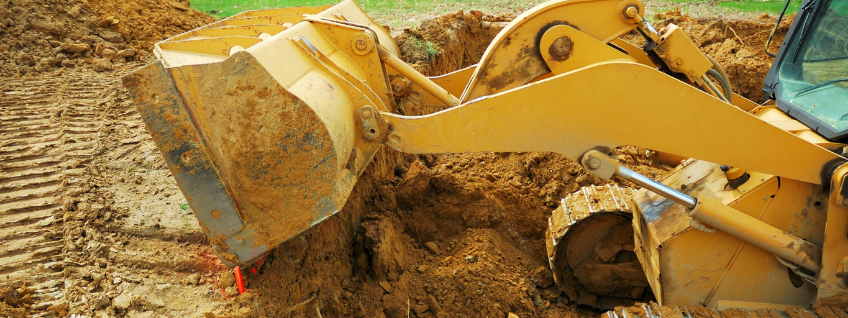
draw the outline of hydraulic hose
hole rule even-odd
[[[718,79],[721,83],[727,102],[732,104],[732,97],[733,97],[731,84],[730,86],[729,81],[729,77],[726,72],[722,65],[709,55],[705,53],[705,55],[713,66],[707,73]],[[710,73],[714,71],[716,73]]]
[[[706,74],[702,76],[702,80],[705,82],[708,87],[707,88],[721,100],[725,102],[730,103],[724,95],[724,93],[720,92],[711,81],[707,75]]]
[[[723,89],[725,98],[726,98],[728,103],[732,103],[732,95],[733,95],[731,87],[727,79],[714,69],[710,69],[706,73],[718,79]]]
[[[768,49],[772,41],[773,37],[777,30],[787,10],[791,0],[787,0],[781,13],[765,44],[765,48],[764,49],[765,53],[771,57],[776,57],[775,53],[770,53]]]

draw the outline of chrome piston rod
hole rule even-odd
[[[614,174],[621,178],[632,182],[662,196],[682,205],[688,209],[694,209],[697,203],[696,199],[669,187],[663,184],[620,165]]]

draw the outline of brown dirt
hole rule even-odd
[[[512,14],[506,14],[494,16],[475,11],[466,12],[460,11],[454,14],[448,14],[431,20],[423,21],[417,29],[406,29],[395,39],[401,50],[401,57],[408,63],[424,74],[430,76],[442,75],[477,63],[491,41],[503,27],[504,23],[512,20],[516,16]]]
[[[128,0],[124,1],[106,0],[79,0],[92,10],[100,18],[98,25],[108,24],[108,28],[122,34],[128,44],[138,51],[149,52],[153,49],[153,44],[159,41],[213,22],[218,19],[190,8],[189,0]]]
[[[90,48],[72,58],[84,67],[60,73],[49,73],[0,84],[0,115],[5,120],[28,108],[45,115],[48,124],[66,128],[83,127],[88,134],[85,140],[62,139],[54,146],[28,147],[29,139],[7,143],[12,137],[41,138],[42,133],[27,135],[0,129],[0,166],[15,169],[0,171],[0,189],[33,189],[15,182],[3,173],[16,173],[22,164],[41,169],[55,162],[63,177],[48,183],[59,188],[51,211],[33,224],[57,231],[54,236],[38,234],[56,256],[37,265],[45,280],[36,283],[34,295],[50,295],[36,300],[30,311],[83,314],[93,317],[129,316],[204,317],[506,317],[508,312],[523,317],[591,317],[600,313],[574,305],[553,285],[545,256],[544,235],[546,219],[562,197],[586,185],[606,183],[585,173],[574,160],[552,153],[505,153],[415,156],[401,154],[384,147],[361,177],[342,212],[279,246],[255,267],[243,269],[250,292],[237,296],[232,277],[214,255],[176,184],[118,78],[141,64],[129,60],[113,65],[115,72],[95,73],[97,54]],[[36,6],[31,9],[68,25],[67,34],[95,34],[105,29],[121,33],[123,47],[143,50],[156,41],[211,19],[178,7],[182,2],[147,3],[130,1],[110,3],[90,1],[80,6],[78,19],[69,14],[76,3],[59,4],[49,13]],[[460,12],[427,22],[416,30],[406,30],[397,40],[407,61],[428,75],[441,74],[476,63],[493,37],[508,18]],[[766,73],[768,59],[746,66],[721,53],[731,49],[735,37],[716,24],[697,37],[698,43],[725,64],[737,88],[751,98],[760,92],[748,75]],[[35,67],[15,65],[8,56],[52,52],[52,46],[34,46],[20,40],[0,54],[0,71],[14,74],[35,72]],[[623,147],[614,152],[632,169],[653,177],[662,171],[641,148]],[[737,52],[756,52],[759,27],[747,31],[736,21],[726,21],[749,46],[737,47]],[[57,41],[80,41],[95,47],[101,41],[89,36],[51,35]],[[38,161],[39,156],[56,155],[68,149],[84,150],[83,155]],[[161,15],[170,11],[177,16],[153,21],[161,27],[147,26],[138,16]],[[20,26],[16,17],[14,29],[37,39],[44,33]],[[105,27],[90,27],[111,16],[118,23]],[[421,51],[429,44],[439,53],[432,57]],[[0,28],[0,37],[6,39],[16,30]],[[0,302],[0,315],[6,310],[20,310]],[[681,23],[697,31],[703,23]]]
[[[28,311],[32,305],[33,301],[31,298],[33,290],[25,285],[17,284],[13,284],[4,287],[0,287],[0,316],[15,318],[20,318],[27,317]]]
[[[52,71],[58,68],[68,68],[83,66],[100,71],[109,71],[120,67],[128,61],[143,61],[151,56],[152,43],[214,21],[214,18],[189,8],[188,2],[179,0],[159,1],[132,0],[126,1],[107,0],[103,1],[45,0],[30,1],[13,0],[0,3],[0,76],[5,77]]]

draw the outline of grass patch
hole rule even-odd
[[[490,13],[522,12],[544,1],[544,0],[377,0],[357,0],[358,5],[379,24],[388,25],[394,30],[416,27],[423,20],[462,10],[478,10]],[[649,19],[653,14],[678,9],[684,13],[702,17],[715,15],[754,14],[768,13],[774,15],[779,14],[786,1],[779,0],[643,0],[648,10]],[[341,0],[192,0],[191,7],[219,18],[225,18],[244,11],[303,6],[317,6],[338,4]],[[792,0],[786,14],[796,13],[802,0]]]
[[[214,16],[220,19],[228,17],[245,11],[254,10],[303,6],[318,6],[334,4],[340,2],[335,0],[196,0],[191,2],[191,7],[197,10]]]
[[[429,59],[432,60],[439,54],[439,52],[434,43],[429,41],[425,41],[414,37],[413,43],[416,48],[421,50],[426,53]]]
[[[774,14],[779,14],[782,10],[785,4],[785,1],[775,1],[771,0],[767,1],[757,0],[740,0],[736,1],[722,1],[718,3],[718,6],[732,10],[746,12],[758,12]],[[787,14],[795,13],[799,10],[802,0],[795,0],[790,3],[787,10]]]
[[[480,0],[476,1],[462,0],[356,0],[357,4],[378,23],[390,26],[394,29],[410,28],[418,25],[422,20],[461,10],[478,10],[491,13],[518,12],[524,11],[544,1],[545,0]],[[304,6],[334,5],[342,1],[340,0],[191,0],[191,7],[197,10],[214,16],[220,19],[235,15],[243,11]]]
[[[785,0],[712,0],[708,1],[698,0],[652,0],[646,1],[649,13],[657,13],[664,12],[669,10],[673,11],[679,9],[682,13],[690,14],[701,17],[713,15],[734,14],[751,14],[758,15],[763,13],[767,13],[771,15],[777,15],[782,11],[785,4]],[[790,4],[786,12],[787,15],[793,14],[797,12],[801,4],[802,0],[793,0]]]

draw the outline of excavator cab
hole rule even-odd
[[[848,138],[848,107],[845,103],[848,98],[848,33],[848,0],[810,0],[804,2],[777,55],[764,83],[764,92],[766,99],[774,99],[778,107],[788,114],[832,141],[843,142]]]

